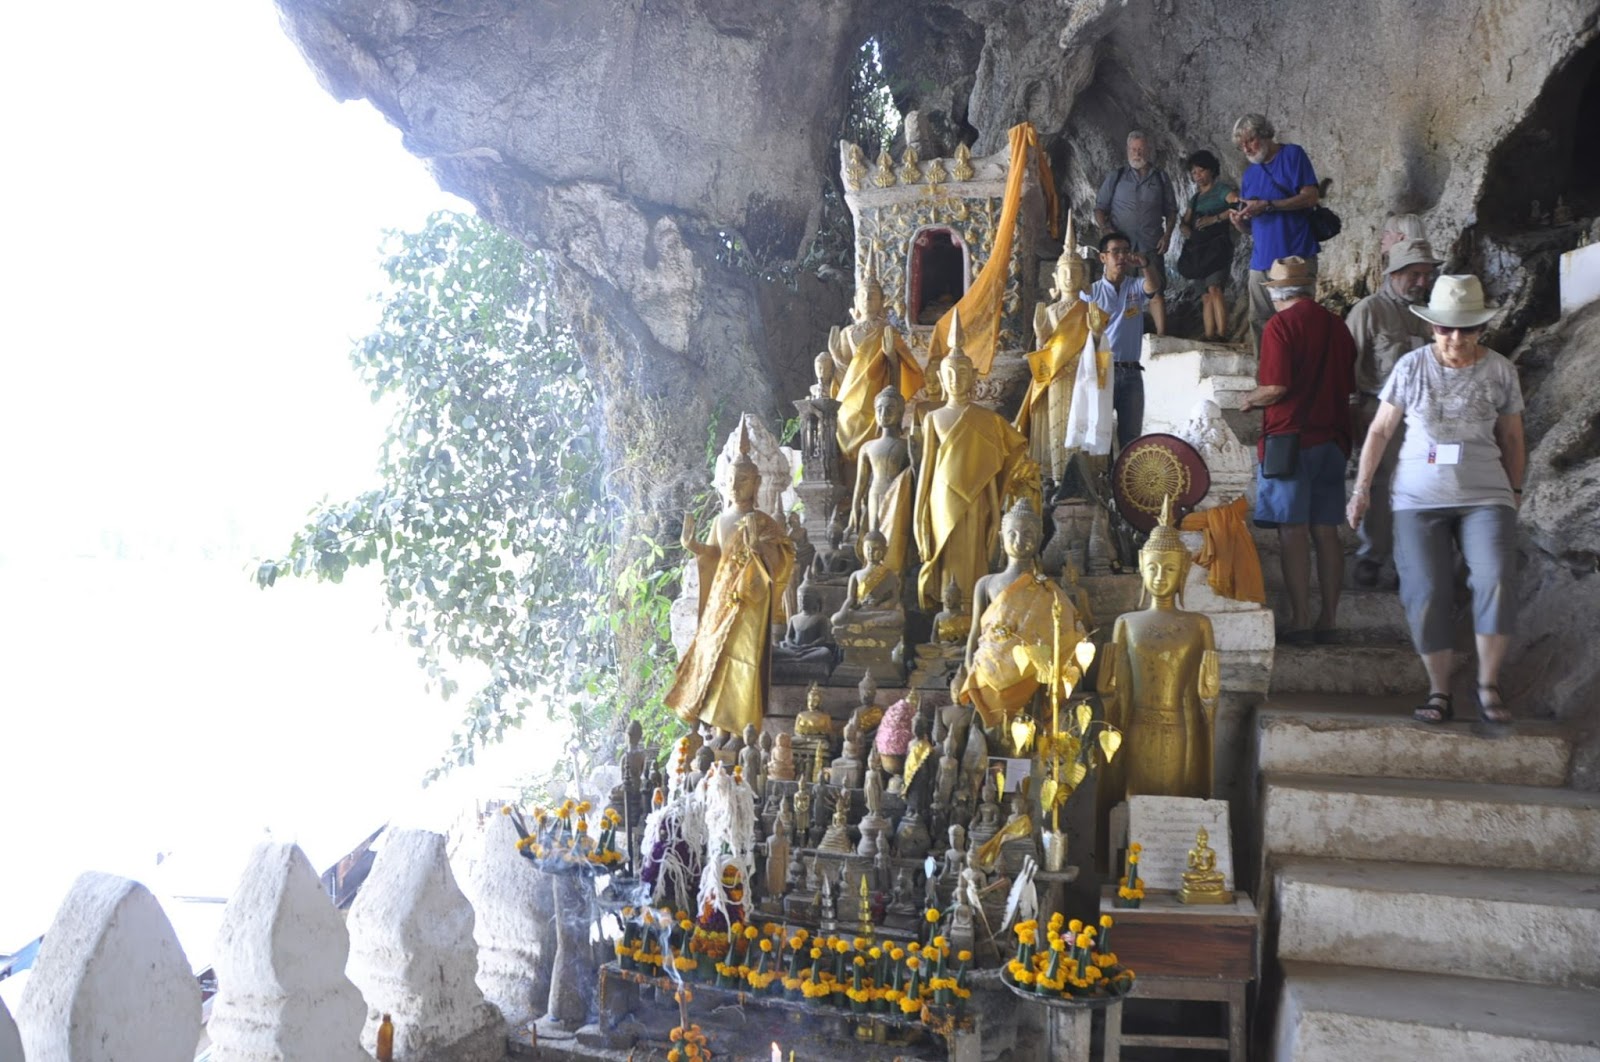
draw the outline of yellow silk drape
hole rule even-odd
[[[1084,635],[1071,599],[1059,585],[1043,576],[1023,575],[1010,584],[986,607],[980,621],[979,644],[973,656],[973,667],[961,694],[970,697],[985,726],[992,729],[1005,723],[1027,705],[1041,684],[1032,669],[1024,671],[1013,653],[1015,646],[1052,647],[1057,634],[1053,605],[1060,600],[1059,645],[1073,648]]]
[[[836,436],[844,462],[852,466],[860,447],[876,435],[875,403],[879,393],[892,382],[898,387],[904,399],[924,387],[924,376],[908,346],[896,333],[895,351],[900,377],[891,381],[888,358],[883,349],[884,330],[880,330],[855,351],[835,396],[841,404],[838,414]]]
[[[984,265],[962,298],[941,317],[931,339],[929,365],[936,365],[949,351],[949,329],[952,315],[959,314],[963,336],[964,351],[980,376],[990,371],[996,351],[1018,215],[1030,149],[1036,154],[1040,182],[1047,206],[1051,237],[1059,232],[1059,206],[1055,190],[1053,174],[1039,144],[1037,131],[1029,122],[1022,122],[1010,130],[1010,167],[993,245]]]
[[[1259,555],[1247,523],[1249,499],[1241,497],[1229,504],[1195,512],[1182,519],[1181,528],[1187,531],[1202,531],[1204,536],[1202,551],[1195,562],[1208,569],[1208,585],[1220,595],[1232,599],[1265,604],[1264,580]]]
[[[1044,407],[1050,384],[1065,377],[1067,385],[1064,408],[1070,407],[1072,380],[1089,334],[1088,304],[1079,300],[1066,310],[1043,348],[1027,355],[1031,373],[1030,388],[1014,420],[1014,427],[1026,434],[1032,417],[1046,415]]]

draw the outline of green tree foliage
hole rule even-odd
[[[667,618],[676,571],[665,568],[662,547],[645,538],[619,543],[619,502],[608,493],[598,396],[571,333],[551,304],[547,262],[492,226],[471,216],[440,212],[415,234],[390,233],[386,239],[380,324],[352,351],[353,362],[377,401],[395,410],[379,460],[379,486],[350,500],[318,504],[282,558],[260,562],[255,578],[265,588],[283,574],[338,582],[351,566],[379,565],[391,624],[416,650],[429,687],[450,700],[469,681],[463,720],[443,768],[472,762],[476,750],[521,723],[531,703],[543,700],[551,717],[570,720],[579,748],[603,755],[625,714],[638,715],[657,733],[667,724],[660,696],[672,665]],[[626,666],[619,666],[618,634],[629,638]]]

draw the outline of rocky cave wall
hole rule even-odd
[[[585,355],[602,383],[612,459],[641,510],[669,510],[702,483],[707,422],[751,410],[778,424],[804,387],[829,325],[844,321],[849,278],[802,269],[821,225],[858,46],[876,37],[898,106],[927,112],[936,135],[967,138],[978,155],[1001,148],[1010,125],[1027,118],[1041,130],[1067,200],[1086,216],[1098,178],[1121,161],[1125,132],[1145,128],[1171,174],[1186,151],[1209,146],[1235,180],[1242,162],[1228,136],[1238,114],[1261,110],[1333,181],[1346,232],[1322,256],[1327,294],[1340,302],[1365,292],[1376,274],[1376,231],[1391,210],[1419,212],[1456,267],[1488,270],[1499,296],[1529,302],[1509,340],[1550,320],[1514,247],[1490,243],[1490,215],[1510,226],[1520,192],[1507,173],[1552,171],[1526,156],[1570,150],[1577,133],[1561,103],[1594,65],[1599,6],[1592,0],[1356,0],[1331,7],[1318,0],[959,0],[866,4],[756,0],[462,0],[445,5],[406,0],[278,0],[284,25],[332,95],[371,100],[448,188],[558,263],[563,300],[589,338]],[[1594,444],[1600,392],[1550,386],[1550,380],[1595,378],[1581,329],[1535,335],[1544,406],[1529,405],[1539,485],[1528,502],[1529,615],[1566,620],[1543,631],[1542,654],[1586,645],[1600,627],[1600,584],[1585,556],[1600,556]],[[1522,684],[1557,707],[1600,701],[1600,668],[1569,668],[1562,682]],[[1556,497],[1588,505],[1576,542],[1555,542]],[[1589,439],[1558,460],[1541,440],[1559,432]],[[1580,780],[1600,785],[1592,757]]]

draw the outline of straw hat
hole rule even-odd
[[[1481,326],[1494,317],[1499,308],[1486,307],[1482,287],[1478,277],[1471,275],[1446,275],[1438,278],[1434,285],[1429,303],[1426,307],[1410,307],[1412,312],[1429,323],[1445,327],[1463,328]]]
[[[1292,256],[1276,260],[1266,275],[1263,284],[1272,287],[1294,287],[1314,285],[1317,278],[1315,262],[1299,256]]]
[[[1392,245],[1389,251],[1389,260],[1386,273],[1392,273],[1416,264],[1439,265],[1443,261],[1434,256],[1430,242],[1425,239],[1415,239],[1407,238],[1399,241]]]

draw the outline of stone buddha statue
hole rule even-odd
[[[822,610],[821,595],[807,578],[799,588],[800,611],[791,614],[786,624],[784,637],[772,648],[773,675],[778,680],[793,683],[806,680],[817,681],[825,679],[832,670],[837,653],[833,640],[831,620]]]
[[[765,872],[762,878],[768,899],[780,898],[785,892],[791,843],[792,824],[786,804],[781,809],[772,833],[766,840]]]
[[[908,347],[888,322],[883,291],[878,279],[875,256],[869,255],[865,264],[863,281],[858,289],[850,325],[845,328],[833,356],[846,358],[846,364],[834,366],[842,371],[835,397],[841,403],[838,415],[837,440],[843,460],[853,463],[861,447],[871,436],[874,424],[873,405],[879,393],[887,386],[896,385],[901,395],[913,393],[922,387],[923,373]]]
[[[780,732],[775,738],[772,754],[767,764],[766,777],[772,781],[791,782],[795,780],[795,768],[792,738],[788,732]]]
[[[1188,852],[1179,892],[1179,901],[1186,904],[1224,904],[1234,902],[1233,891],[1227,889],[1225,877],[1216,867],[1216,852],[1209,847],[1208,831],[1202,826],[1197,831],[1195,847]]]
[[[1192,559],[1173,525],[1169,495],[1159,523],[1139,553],[1140,574],[1152,604],[1144,611],[1125,613],[1117,619],[1108,651],[1102,654],[1099,681],[1107,722],[1123,731],[1121,754],[1101,774],[1105,810],[1130,795],[1209,797],[1213,789],[1212,748],[1219,684],[1219,663],[1209,617],[1182,610],[1177,603]]]
[[[966,831],[960,823],[952,823],[947,830],[948,846],[944,854],[942,872],[945,877],[953,880],[958,877],[964,867],[966,855]]]
[[[997,800],[992,776],[985,774],[982,785],[981,795],[977,810],[968,831],[969,845],[980,846],[987,842],[997,834],[1001,826],[1001,809]]]
[[[892,384],[878,392],[874,405],[879,436],[862,445],[858,454],[855,486],[851,503],[848,530],[857,533],[877,530],[886,540],[885,564],[898,573],[905,570],[911,530],[913,480],[909,447],[903,436],[905,402],[898,389]]]
[[[950,353],[939,363],[947,404],[929,413],[924,420],[925,443],[916,481],[914,536],[922,562],[918,590],[923,607],[932,611],[946,582],[953,577],[967,599],[980,576],[989,570],[1005,506],[1012,497],[1026,497],[1038,504],[1040,489],[1038,466],[1027,457],[1028,441],[1002,415],[972,402],[976,368],[962,350],[958,315],[952,314]]]
[[[785,525],[795,550],[793,574],[786,588],[785,611],[790,617],[799,612],[801,607],[801,581],[810,570],[816,553],[815,547],[811,544],[809,534],[797,512],[791,510],[786,514]]]
[[[815,381],[809,391],[810,397],[821,399],[833,398],[836,387],[836,373],[832,354],[828,351],[823,351],[814,358]]]
[[[832,618],[833,635],[841,650],[842,658],[836,671],[848,680],[856,672],[898,684],[902,678],[901,664],[906,616],[900,597],[901,584],[899,574],[886,563],[887,541],[881,532],[873,530],[861,538],[865,565],[849,577],[844,602]]]
[[[957,736],[954,731],[947,732],[934,783],[934,807],[947,811],[952,807],[954,795],[960,772],[960,761],[957,755]]]
[[[860,727],[857,718],[853,716],[844,726],[842,754],[832,762],[828,779],[832,785],[843,788],[856,788],[860,786],[864,765]]]
[[[685,513],[680,543],[695,556],[699,568],[701,594],[698,630],[680,660],[665,702],[687,723],[707,722],[726,732],[739,731],[747,722],[759,724],[766,710],[772,624],[791,573],[795,546],[779,521],[754,507],[762,476],[749,453],[749,436],[741,421],[740,452],[733,465],[727,505],[714,521],[708,542],[702,544],[696,539],[693,515]]]
[[[1020,501],[1004,518],[1002,540],[1008,561],[1004,571],[978,579],[972,607],[978,620],[969,633],[967,653],[968,678],[961,697],[973,703],[992,740],[1014,757],[1027,753],[1032,738],[1030,709],[1036,692],[1042,687],[1035,664],[1017,658],[1019,648],[1049,660],[1057,646],[1065,662],[1084,635],[1073,604],[1064,590],[1039,570],[1036,559],[1042,532],[1039,516],[1028,501]],[[1022,727],[1007,725],[1021,719]]]
[[[837,854],[850,854],[854,847],[850,837],[848,818],[850,803],[850,796],[847,790],[837,789],[832,820],[816,851]]]
[[[909,440],[910,455],[913,467],[920,469],[922,465],[922,456],[925,437],[923,426],[927,414],[941,407],[946,403],[937,363],[930,363],[924,375],[924,398],[911,403],[911,430]]]
[[[757,730],[755,724],[747,724],[743,732],[743,746],[738,755],[738,762],[745,784],[759,794],[762,790],[764,781],[762,772],[763,764]]]

